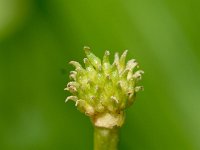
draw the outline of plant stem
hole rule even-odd
[[[119,138],[118,134],[119,128],[115,127],[111,129],[107,128],[98,127],[94,127],[94,150],[117,150]]]

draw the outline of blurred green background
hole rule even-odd
[[[75,109],[74,103],[70,102],[65,105],[64,101],[68,94],[63,90],[68,80],[69,71],[74,68],[67,64],[71,60],[81,61],[85,57],[82,49],[84,45],[90,46],[95,54],[102,57],[106,49],[110,50],[112,55],[116,51],[129,50],[128,58],[136,58],[145,72],[144,78],[141,84],[145,86],[145,91],[139,93],[135,105],[127,111],[126,123],[121,130],[120,150],[200,150],[200,36],[200,1],[194,0],[151,0],[103,0],[99,1],[89,0],[53,0],[0,0],[0,150],[93,150],[93,130],[89,119]]]

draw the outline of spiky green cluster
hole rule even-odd
[[[113,64],[110,64],[109,59],[110,51],[106,51],[102,61],[91,52],[89,47],[84,47],[87,58],[84,58],[85,70],[78,62],[72,61],[69,63],[75,66],[75,71],[70,71],[70,77],[73,81],[68,83],[65,89],[72,93],[72,96],[67,97],[66,101],[71,100],[75,101],[75,104],[80,111],[91,117],[93,123],[97,126],[107,127],[110,128],[114,126],[121,126],[124,121],[124,114],[123,110],[130,106],[134,102],[136,93],[137,92],[142,89],[142,86],[136,86],[137,82],[141,79],[143,72],[142,70],[134,71],[135,68],[138,68],[138,63],[133,59],[129,60],[126,64],[125,59],[127,54],[127,50],[119,57],[118,53],[115,53],[115,56]]]

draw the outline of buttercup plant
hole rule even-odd
[[[75,102],[75,107],[86,115],[89,116],[94,126],[94,150],[117,150],[117,144],[119,139],[118,134],[119,128],[123,125],[125,118],[125,114],[124,110],[133,104],[137,92],[144,88],[141,86],[137,86],[138,81],[140,81],[144,72],[142,70],[138,70],[139,66],[135,59],[131,59],[126,63],[125,59],[128,51],[126,49],[120,57],[118,53],[115,53],[114,60],[112,64],[109,62],[109,58],[110,52],[106,50],[102,61],[91,52],[89,47],[84,46],[84,50],[87,58],[83,59],[86,68],[82,68],[81,64],[75,61],[69,62],[75,67],[75,71],[70,71],[70,79],[74,80],[68,83],[65,89],[69,91],[73,95],[67,97],[66,101],[71,100]]]

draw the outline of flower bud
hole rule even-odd
[[[89,116],[95,126],[108,128],[112,128],[115,126],[122,126],[124,122],[124,110],[132,104],[135,100],[136,93],[141,90],[143,90],[143,86],[137,86],[138,81],[141,80],[142,76],[144,72],[142,70],[134,71],[139,66],[135,59],[131,59],[126,63],[127,50],[119,57],[119,53],[115,53],[115,56],[113,64],[110,64],[109,58],[110,52],[106,50],[102,61],[96,56],[91,52],[89,47],[83,47],[87,58],[84,58],[85,70],[80,63],[73,61],[69,62],[75,67],[75,71],[70,71],[70,79],[74,81],[68,83],[65,89],[69,91],[72,95],[67,98],[66,101],[71,100],[75,102],[75,106],[82,112]]]

